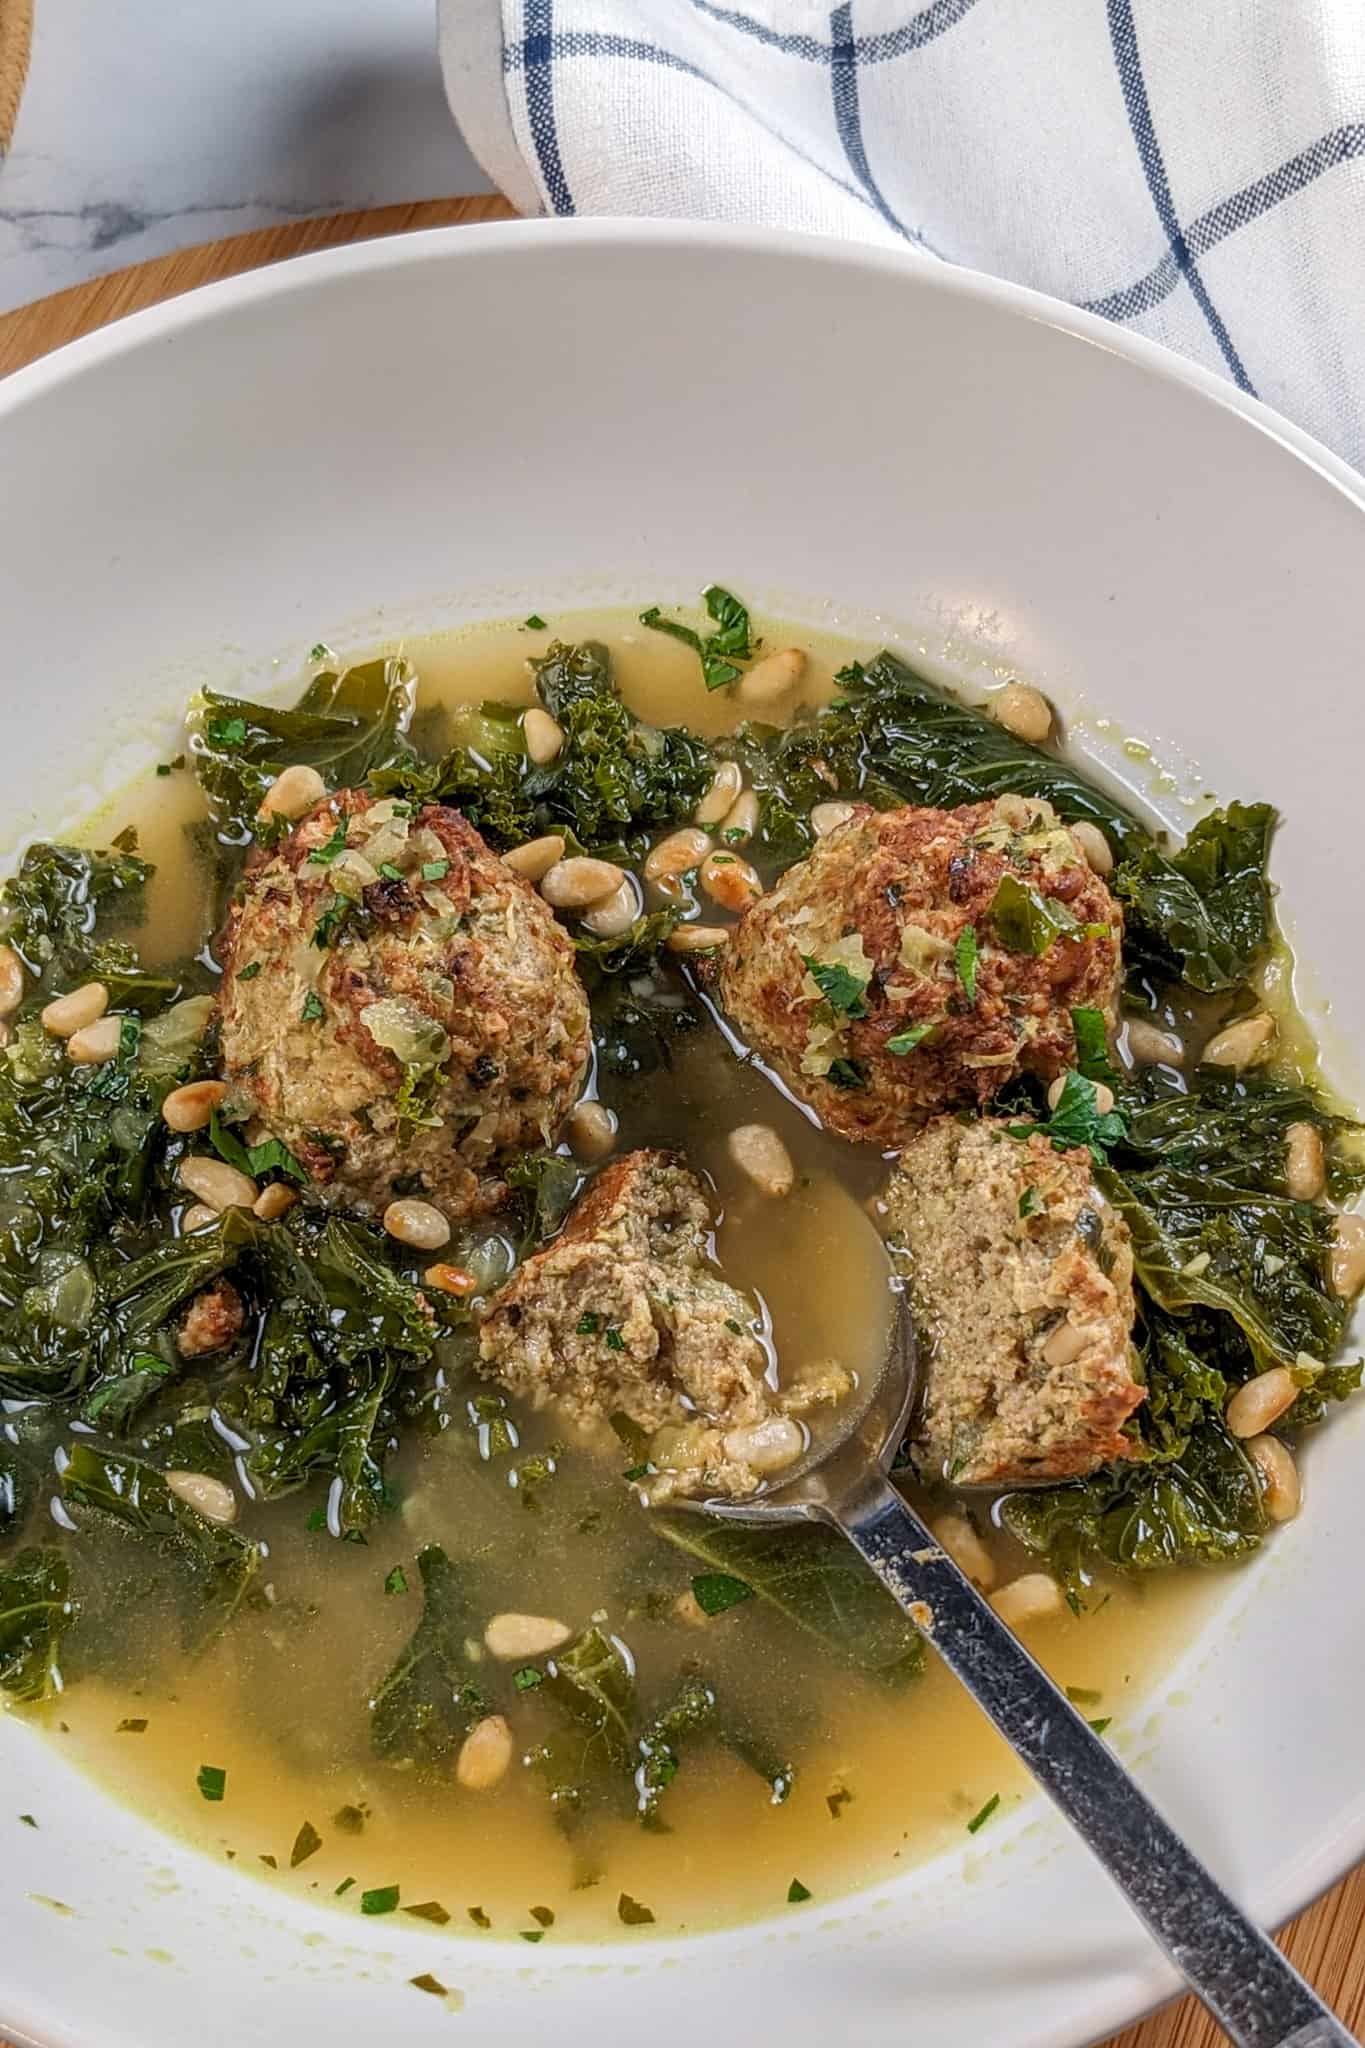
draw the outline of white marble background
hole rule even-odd
[[[0,311],[175,248],[307,215],[489,190],[449,115],[437,60],[434,0],[36,0],[33,60],[10,156],[0,164]]]

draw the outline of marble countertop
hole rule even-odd
[[[36,0],[33,57],[10,156],[0,163],[0,312],[122,266],[185,246],[303,216],[489,190],[489,184],[459,136],[445,101],[436,52],[435,0],[175,0],[124,0]]]

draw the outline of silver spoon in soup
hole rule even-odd
[[[717,1517],[760,1525],[824,1522],[849,1540],[1085,1841],[1191,1987],[1238,2048],[1351,2048],[1353,2038],[1266,1936],[1241,1910],[1148,1799],[1109,1748],[1028,1652],[890,1482],[891,1464],[906,1435],[918,1388],[917,1348],[911,1314],[900,1299],[886,1367],[855,1427],[831,1448],[806,1460],[782,1482],[743,1500],[678,1501],[676,1505]]]

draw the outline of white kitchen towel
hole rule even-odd
[[[918,9],[902,0],[746,0],[442,0],[441,39],[447,90],[464,135],[491,177],[523,213],[645,215],[766,223],[899,245],[1046,290],[1174,347],[1281,410],[1365,468],[1365,0],[934,0]]]

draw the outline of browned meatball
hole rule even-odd
[[[183,1314],[176,1333],[177,1349],[187,1359],[210,1355],[228,1349],[240,1336],[244,1323],[244,1308],[240,1295],[230,1281],[221,1277],[192,1298]]]
[[[861,806],[745,913],[719,963],[718,994],[740,1032],[787,1086],[839,1134],[888,1148],[902,1145],[929,1114],[950,1106],[983,1105],[1018,1073],[1053,1079],[1075,1060],[1071,1008],[1092,1006],[1113,1017],[1121,970],[1122,911],[1045,801],[1010,796],[953,810],[906,808],[877,812]]]
[[[547,1142],[579,1092],[590,1052],[588,1008],[568,939],[541,898],[497,857],[457,811],[441,806],[411,807],[345,790],[317,805],[280,844],[248,866],[219,949],[225,971],[218,1005],[224,1067],[233,1105],[255,1118],[294,1152],[324,1199],[362,1210],[381,1210],[398,1192],[424,1195],[454,1219],[494,1205],[503,1192],[497,1169],[508,1154]]]

